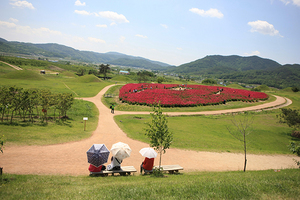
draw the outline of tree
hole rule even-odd
[[[202,84],[217,84],[217,81],[216,81],[212,79],[206,79],[202,81]]]
[[[159,173],[161,169],[161,157],[166,151],[167,148],[168,150],[173,140],[173,133],[170,132],[167,123],[168,123],[167,118],[162,112],[161,106],[159,104],[155,106],[154,105],[153,110],[154,112],[150,114],[152,119],[151,123],[148,123],[149,128],[147,129],[145,134],[150,140],[150,146],[155,148],[154,149],[158,151],[160,157],[159,164]]]
[[[252,125],[254,120],[254,116],[249,114],[250,113],[246,113],[238,119],[233,115],[232,114],[232,119],[231,121],[232,123],[235,127],[235,129],[233,130],[228,127],[227,128],[227,129],[231,135],[240,141],[243,142],[244,152],[244,172],[246,171],[247,159],[247,137],[252,131]]]
[[[162,83],[164,81],[164,77],[158,77],[157,80],[158,83]]]
[[[46,121],[47,124],[47,114],[48,110],[51,105],[52,98],[51,98],[52,96],[51,91],[47,89],[42,89],[44,90],[40,90],[40,104],[42,108],[43,116],[42,121],[43,123],[45,119]]]
[[[74,99],[74,98],[73,94],[69,93],[65,93],[61,94],[58,94],[57,98],[58,98],[56,102],[57,104],[56,108],[60,111],[61,116],[65,118],[67,117],[67,112],[71,107],[73,103]]]
[[[287,123],[288,126],[293,128],[296,129],[300,127],[300,115],[299,110],[295,110],[288,108],[281,108],[282,113],[276,116],[280,119],[279,122],[282,123]]]
[[[299,88],[297,87],[293,87],[290,89],[294,92],[298,92],[299,90]]]
[[[107,74],[110,70],[109,66],[110,65],[106,64],[107,65],[101,64],[99,70],[99,74],[103,74],[104,75],[104,79],[106,79]]]
[[[9,89],[10,88],[6,86],[2,86],[1,88],[0,86],[0,103],[1,119],[2,123],[4,118],[5,113],[8,109],[8,105],[10,101]]]
[[[79,76],[83,76],[85,74],[86,70],[87,69],[81,68],[79,68],[77,72],[78,77]]]
[[[3,153],[3,149],[4,143],[5,142],[4,139],[4,135],[3,135],[1,136],[0,137],[0,152]]]

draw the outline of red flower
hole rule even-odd
[[[251,101],[264,100],[268,99],[268,95],[264,93],[238,89],[227,88],[215,86],[191,85],[163,84],[155,84],[141,83],[137,84],[131,83],[132,84],[127,84],[120,89],[119,97],[121,101],[133,104],[152,105],[158,103],[163,106],[192,106],[201,105],[218,104],[223,102],[224,100],[229,101]]]

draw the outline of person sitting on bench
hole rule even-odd
[[[154,158],[149,158],[145,157],[145,158],[141,165],[140,170],[141,175],[144,169],[145,174],[147,172],[150,172],[150,174],[153,170],[154,162]]]
[[[111,171],[112,170],[121,170],[120,164],[121,166],[122,160],[120,159],[115,158],[117,157],[112,156],[111,159],[111,164],[110,164],[107,166],[107,170]]]
[[[93,165],[91,163],[88,169],[90,172],[101,172],[102,169],[102,171],[106,169],[105,165],[101,165],[98,167],[96,167]]]

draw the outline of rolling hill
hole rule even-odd
[[[11,42],[4,39],[0,37],[0,52],[22,54],[29,55],[33,55],[43,57],[53,57],[70,60],[75,60],[83,62],[92,63],[102,63],[114,65],[118,65],[132,67],[138,67],[146,69],[155,70],[163,70],[171,66],[170,65],[162,62],[154,61],[140,57],[131,56],[115,52],[102,53],[98,53],[90,51],[83,51],[77,50],[73,48],[58,44],[53,43],[43,44],[38,44],[18,42],[13,41]]]
[[[201,59],[188,63],[179,66],[175,68],[171,68],[167,69],[168,72],[179,73],[191,74],[195,75],[212,74],[224,74],[237,72],[241,71],[258,70],[263,70],[274,69],[281,66],[280,64],[275,61],[268,59],[261,58],[257,56],[243,57],[234,55],[230,56],[213,55],[211,56],[207,56]]]

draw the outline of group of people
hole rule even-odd
[[[106,170],[110,171],[115,170],[121,170],[121,164],[123,160],[117,158],[113,156],[111,158],[111,164],[107,165],[107,168],[105,165],[101,165],[98,167],[93,166],[95,165],[90,164],[89,168],[88,168],[90,172],[100,172]],[[142,173],[144,169],[144,173],[145,172],[150,172],[151,174],[154,164],[154,158],[147,158],[146,156],[140,167],[140,173]]]
[[[119,170],[122,168],[120,167],[123,160],[117,158],[113,156],[111,158],[111,164],[107,165],[107,168],[105,165],[101,165],[98,167],[93,166],[95,165],[90,164],[89,169],[90,172],[100,172],[106,170],[106,169],[110,171],[113,170]]]

